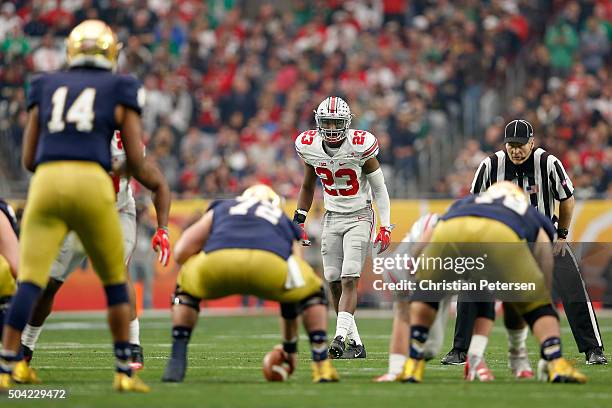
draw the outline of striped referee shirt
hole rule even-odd
[[[501,150],[491,155],[482,161],[479,166],[471,186],[471,193],[478,194],[484,191],[493,184],[499,181],[511,181],[520,187],[529,195],[531,204],[548,217],[552,219],[555,209],[555,200],[564,201],[573,195],[574,187],[560,161],[553,155],[540,148],[536,148],[525,162],[517,166],[512,162],[505,151]]]

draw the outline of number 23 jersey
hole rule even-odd
[[[357,211],[366,207],[372,199],[371,191],[362,167],[367,160],[376,156],[379,150],[378,142],[373,134],[362,130],[349,129],[347,137],[336,153],[332,156],[328,155],[323,146],[323,140],[317,130],[309,130],[302,133],[295,139],[295,147],[298,154],[306,164],[311,165],[321,181],[324,192],[324,205],[326,210],[341,213],[349,213]]]

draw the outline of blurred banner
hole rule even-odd
[[[579,242],[603,242],[612,243],[612,200],[595,200],[577,202],[568,240]],[[72,274],[59,293],[54,304],[54,310],[87,310],[104,309],[105,303],[103,290],[98,279],[88,265],[85,269],[79,269]],[[393,232],[393,242],[399,242],[409,230],[413,222],[425,213],[432,212],[443,213],[452,202],[451,200],[392,200],[392,221],[395,225]],[[581,267],[586,279],[595,284],[589,290],[595,290],[597,298],[605,301],[607,292],[612,290],[607,283],[612,279],[609,275],[612,255],[611,251],[603,251],[596,257],[587,257]],[[177,240],[184,228],[207,210],[207,200],[180,200],[173,202],[169,227],[172,244]],[[152,290],[152,308],[169,308],[170,297],[174,290],[177,267],[171,259],[171,264],[165,269],[155,262]],[[315,206],[310,212],[307,223],[307,230],[315,245],[306,250],[305,257],[317,269],[321,270],[321,263],[318,242],[322,212],[321,208]],[[374,274],[366,274],[360,283],[361,302],[372,306],[376,306],[387,300],[373,289]],[[256,299],[247,299],[239,296],[206,302],[203,307],[238,307],[246,305],[267,307],[275,305],[270,302],[258,303]],[[295,201],[288,201],[284,206],[290,219],[295,208]],[[140,286],[138,292],[142,292]]]

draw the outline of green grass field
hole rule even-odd
[[[45,383],[39,387],[68,390],[65,400],[7,400],[6,396],[0,397],[3,406],[114,407],[335,407],[462,407],[474,406],[509,407],[612,407],[612,366],[585,366],[583,355],[578,353],[564,318],[563,338],[565,355],[576,363],[590,378],[587,385],[544,384],[534,381],[517,381],[510,377],[506,364],[506,343],[505,336],[498,322],[489,345],[487,359],[497,378],[494,383],[465,383],[462,379],[462,367],[446,367],[433,360],[427,365],[425,384],[374,384],[372,378],[384,372],[387,365],[387,345],[391,322],[388,318],[362,318],[357,321],[368,352],[367,360],[335,361],[342,380],[336,384],[310,384],[308,341],[303,334],[300,341],[300,365],[290,381],[283,383],[266,383],[261,373],[261,359],[278,341],[278,320],[271,316],[222,317],[202,317],[192,339],[187,377],[183,384],[163,384],[160,379],[171,344],[168,317],[144,317],[141,321],[141,335],[145,351],[146,369],[140,374],[153,389],[149,394],[117,394],[111,391],[113,362],[108,331],[103,317],[82,315],[51,317],[47,329],[42,334],[33,363]],[[612,329],[612,318],[600,319],[604,337],[609,343]],[[535,366],[538,348],[530,339],[530,355]],[[450,340],[447,332],[446,344],[450,344]]]

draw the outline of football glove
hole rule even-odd
[[[374,245],[380,243],[378,252],[376,253],[380,254],[386,250],[389,247],[391,240],[390,241],[392,226],[385,227],[381,226],[374,242]]]
[[[169,261],[170,255],[170,245],[169,240],[168,231],[167,227],[159,227],[156,233],[153,237],[151,242],[153,250],[158,253],[158,260],[163,266],[167,266]]]
[[[302,233],[301,240],[301,244],[304,246],[311,246],[311,242],[308,237],[305,231],[305,223],[307,211],[302,209],[297,209],[294,213],[293,222],[298,225],[301,229]]]

